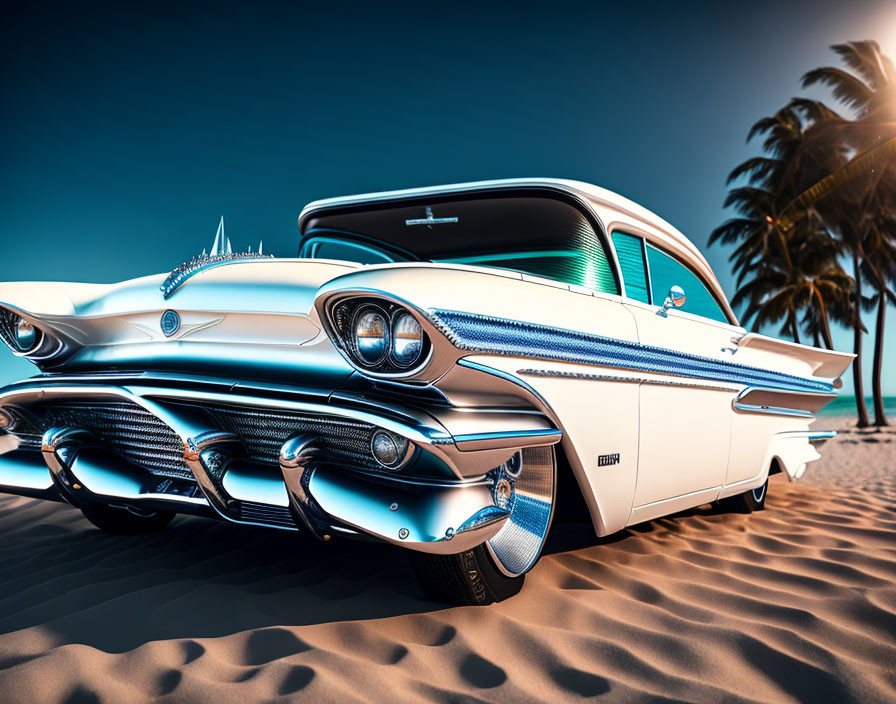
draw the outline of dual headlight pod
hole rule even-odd
[[[359,359],[369,366],[375,366],[382,363],[388,356],[397,365],[404,368],[412,366],[421,359],[423,348],[423,332],[421,326],[413,316],[406,312],[399,312],[387,318],[384,312],[374,307],[363,308],[356,314],[352,331],[352,340],[354,349]]]
[[[29,321],[10,310],[1,310],[0,315],[0,335],[9,347],[18,354],[26,354],[35,350],[40,346],[42,339],[42,332]]]
[[[348,299],[337,303],[332,309],[332,320],[344,349],[358,366],[377,373],[405,373],[420,365],[427,357],[429,350],[429,342],[419,322],[407,309],[388,301]]]

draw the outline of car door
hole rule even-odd
[[[744,331],[728,323],[722,310],[700,278],[680,261],[639,237],[620,232],[612,235],[626,286],[625,305],[635,317],[640,345],[652,354],[655,370],[645,375],[639,387],[639,464],[631,522],[637,522],[712,500],[725,479],[728,461],[732,399],[737,386],[689,376],[682,369],[682,353],[719,360],[730,359],[733,339]],[[663,305],[672,286],[684,289],[685,301],[680,308],[673,305],[664,311]]]

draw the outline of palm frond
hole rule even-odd
[[[807,72],[802,78],[801,85],[805,88],[818,84],[831,88],[834,97],[848,106],[855,109],[860,109],[869,103],[873,96],[873,90],[854,75],[842,69],[834,67],[821,67]]]
[[[892,156],[896,154],[896,138],[892,138],[880,145],[855,157],[847,164],[808,188],[784,208],[778,220],[780,227],[786,231],[797,221],[800,213],[821,199],[851,180],[866,175],[876,169],[885,168]]]

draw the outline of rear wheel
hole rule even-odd
[[[411,564],[422,587],[432,598],[462,605],[485,605],[506,599],[520,592],[526,574],[539,559],[552,519],[556,482],[556,464],[553,448],[525,448],[505,464],[490,473],[496,505],[510,508],[510,516],[501,530],[491,539],[471,550],[455,555],[437,555],[414,552],[409,553]]]
[[[133,508],[95,504],[89,504],[80,508],[82,513],[94,526],[107,533],[121,535],[130,535],[150,533],[163,530],[171,521],[176,514],[165,511],[145,511]]]
[[[728,511],[744,513],[749,513],[764,509],[768,490],[768,478],[765,483],[747,492],[723,499],[719,501],[719,505]]]

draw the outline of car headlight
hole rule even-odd
[[[361,308],[356,314],[352,332],[353,346],[357,355],[366,365],[373,366],[382,362],[390,350],[389,337],[389,326],[385,314],[378,309],[371,307]]]
[[[393,318],[391,341],[391,353],[395,362],[402,367],[410,367],[421,358],[423,349],[423,330],[418,321],[410,313],[400,313]]]
[[[39,334],[38,330],[27,320],[21,318],[16,322],[15,335],[15,339],[20,350],[24,352],[34,348],[38,338]]]
[[[3,310],[0,319],[0,333],[7,344],[13,351],[22,354],[26,354],[38,348],[41,342],[42,334],[32,323],[10,310]]]
[[[396,469],[407,460],[411,447],[408,440],[385,430],[379,429],[371,436],[371,451],[376,461],[384,467],[390,469]]]
[[[384,299],[353,297],[339,300],[328,309],[328,318],[334,334],[334,341],[356,367],[376,374],[393,375],[407,375],[425,362],[431,349],[431,345],[418,319],[405,307]]]

